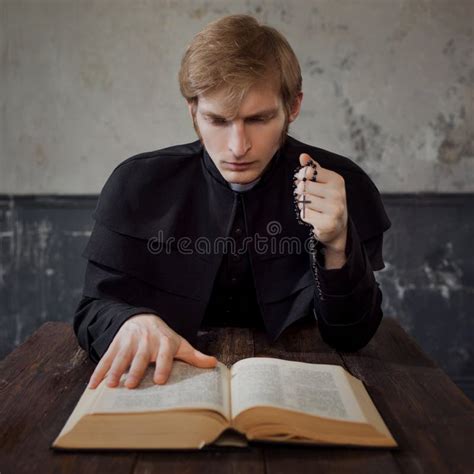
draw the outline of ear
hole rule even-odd
[[[298,116],[300,112],[301,108],[301,105],[303,97],[303,93],[304,92],[300,91],[295,98],[290,115],[289,115],[288,119],[290,123],[294,121]]]
[[[191,118],[193,117],[192,108],[193,110],[192,105],[190,102],[186,102],[187,108],[188,106],[188,111]]]
[[[186,100],[186,104],[188,107],[189,116],[191,117],[191,120],[193,120],[193,114],[196,115],[197,106],[197,102],[191,101]]]

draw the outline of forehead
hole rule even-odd
[[[256,84],[249,89],[239,106],[237,116],[246,116],[273,109],[282,109],[282,102],[279,94],[275,87],[270,84]],[[198,103],[198,109],[202,114],[209,113],[224,116],[226,111],[225,106],[227,94],[227,90],[221,89],[212,93],[199,96]]]

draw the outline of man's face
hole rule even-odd
[[[245,97],[235,117],[226,117],[222,109],[222,100],[225,96],[225,90],[220,90],[213,93],[199,96],[197,107],[193,114],[193,108],[189,104],[189,109],[193,119],[195,129],[212,160],[226,181],[241,184],[252,182],[260,176],[280,146],[288,130],[288,124],[296,118],[299,112],[302,95],[298,96],[294,109],[287,120],[281,99],[275,88],[266,84],[257,84],[251,88]]]

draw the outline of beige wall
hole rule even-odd
[[[116,164],[133,154],[196,139],[178,88],[177,74],[182,52],[194,34],[214,18],[231,13],[249,13],[284,32],[300,59],[303,71],[304,98],[302,114],[290,130],[296,138],[353,158],[373,177],[382,192],[474,192],[474,163],[473,112],[474,64],[473,42],[474,2],[467,0],[368,0],[268,1],[62,0],[0,0],[0,118],[0,193],[81,194],[97,193]]]

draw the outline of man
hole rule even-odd
[[[199,139],[195,142],[137,155],[118,165],[103,188],[94,215],[94,229],[84,254],[88,259],[83,297],[75,313],[74,328],[80,344],[98,364],[88,386],[94,388],[107,376],[107,385],[116,387],[122,374],[129,371],[124,385],[132,389],[139,384],[149,364],[155,361],[154,382],[166,383],[175,357],[200,367],[214,367],[217,360],[196,350],[192,345],[200,328],[224,325],[254,326],[264,328],[272,342],[294,321],[316,317],[323,340],[340,350],[359,350],[373,337],[382,317],[382,295],[372,271],[384,268],[382,253],[383,232],[391,226],[376,187],[364,171],[347,158],[301,143],[288,135],[288,127],[299,115],[303,95],[300,67],[292,49],[281,34],[246,15],[233,15],[213,22],[195,37],[183,57],[178,79]],[[222,238],[233,246],[221,247]]]

